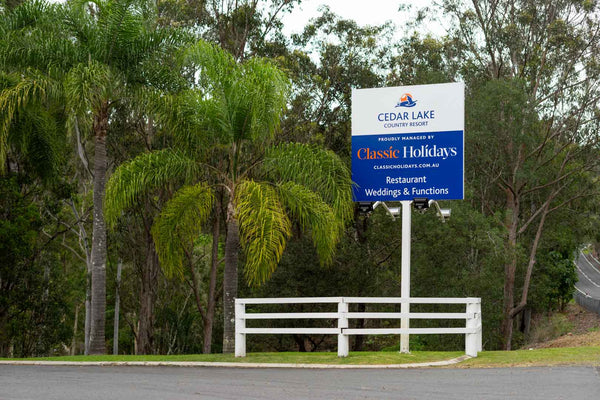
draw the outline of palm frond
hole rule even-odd
[[[157,26],[151,22],[156,21],[156,6],[154,2],[146,0],[114,0],[112,1],[97,2],[98,9],[96,26],[99,39],[97,45],[97,60],[113,67],[132,77],[147,79],[147,83],[154,81],[148,73],[148,62],[157,62],[157,57],[165,56],[162,61],[166,62],[178,48],[192,42],[192,36],[180,29]]]
[[[231,75],[229,85],[223,88],[223,97],[226,101],[225,108],[229,122],[231,139],[235,141],[248,140],[267,140],[273,137],[285,107],[289,88],[289,83],[283,72],[267,60],[255,58],[239,66]]]
[[[21,70],[30,67],[45,70],[50,66],[56,67],[57,71],[68,70],[73,62],[76,53],[74,43],[65,31],[66,27],[63,23],[63,6],[35,0],[25,2],[7,13],[0,18],[0,68],[9,71]]]
[[[272,137],[279,124],[281,115],[285,107],[290,85],[284,73],[268,60],[258,58],[254,58],[243,64],[237,64],[230,54],[217,46],[204,41],[200,41],[187,49],[184,55],[184,62],[198,70],[198,89],[203,92],[207,108],[210,112],[205,114],[216,131],[228,136],[229,141],[250,140]]]
[[[179,153],[167,149],[149,153],[145,153],[128,162],[121,165],[116,169],[106,185],[105,208],[105,217],[109,226],[114,226],[121,212],[135,204],[143,196],[159,188],[165,187],[170,183],[176,181],[186,182],[191,180],[196,171],[196,165],[192,160]]]
[[[275,270],[285,248],[287,240],[291,235],[291,223],[285,212],[278,195],[274,188],[270,185],[248,180],[241,183],[236,189],[236,216],[239,223],[241,245],[246,256],[245,274],[248,284],[257,285],[265,282]]]
[[[48,76],[36,70],[28,69],[16,80],[13,75],[12,81],[17,83],[4,88],[0,93],[0,172],[4,172],[8,145],[7,140],[10,127],[13,121],[17,116],[19,112],[23,112],[30,103],[41,103],[58,99],[60,92],[58,88],[59,84]],[[8,79],[3,82],[7,83],[12,79]]]
[[[194,241],[202,231],[202,227],[210,215],[214,198],[212,191],[204,182],[193,186],[186,186],[179,190],[165,206],[160,214],[156,219],[152,229],[152,233],[156,248],[162,268],[168,276],[177,275],[182,276],[186,252],[192,253]]]
[[[286,182],[277,186],[282,203],[289,211],[290,216],[299,223],[303,231],[311,236],[314,245],[320,260],[322,264],[330,264],[333,259],[335,247],[339,241],[341,232],[340,223],[336,218],[331,207],[325,203],[321,197],[304,186],[291,182]]]
[[[129,0],[113,0],[101,1],[100,0],[89,2],[95,5],[96,11],[92,17],[96,20],[94,25],[96,33],[91,50],[94,51],[93,58],[99,62],[108,65],[113,65],[118,69],[125,71],[128,66],[123,64],[129,61],[128,56],[136,53],[136,49],[133,48],[134,38],[142,32],[144,28],[144,22],[141,17],[141,13],[135,1]],[[77,7],[81,10],[81,5]]]
[[[208,142],[214,138],[207,125],[204,120],[206,114],[204,106],[205,102],[200,101],[198,97],[198,93],[192,90],[186,90],[173,95],[167,94],[156,98],[150,105],[150,110],[157,116],[157,120],[163,129],[169,132],[173,137],[175,146],[183,150],[187,153],[198,155],[202,153],[209,147]]]
[[[85,63],[80,63],[70,70],[65,83],[65,94],[68,101],[67,107],[69,111],[79,116],[90,115],[88,111],[98,111],[102,106],[102,104],[110,99],[114,89],[120,86],[120,77],[106,65],[92,60]]]
[[[178,29],[162,28],[158,27],[136,37],[135,42],[133,46],[138,54],[131,56],[126,71],[132,76],[162,90],[171,91],[176,91],[183,90],[188,87],[188,80],[182,74],[181,66],[178,63],[177,56],[180,49],[189,46],[193,41],[192,35],[185,31]]]
[[[253,140],[261,138],[267,139],[272,137],[279,125],[281,116],[285,109],[290,88],[290,84],[285,74],[271,62],[265,59],[257,58],[252,58],[243,65],[242,75],[237,82],[242,86],[238,92],[245,96],[240,104],[247,103],[250,113],[250,123],[244,135]]]
[[[224,138],[228,142],[232,141],[233,124],[231,115],[234,105],[228,95],[239,68],[231,55],[216,45],[200,40],[182,53],[181,63],[196,73],[198,80],[194,89],[196,93],[199,119],[207,130],[218,139]]]
[[[333,209],[336,217],[343,226],[353,217],[352,186],[350,172],[341,159],[333,152],[313,146],[295,143],[288,143],[267,149],[264,164],[266,174],[275,180],[284,181],[291,181],[304,186],[319,194]]]
[[[57,167],[61,158],[61,154],[59,146],[60,142],[60,137],[58,130],[56,116],[51,114],[48,110],[43,107],[31,105],[20,113],[18,118],[14,121],[10,130],[8,141],[11,146],[24,158],[27,168],[31,170],[44,181],[48,181],[57,174]]]
[[[237,67],[233,56],[215,44],[212,44],[203,40],[199,40],[198,42],[186,49],[182,55],[183,57],[182,63],[193,67],[199,71],[199,87],[203,89],[208,93],[212,93],[216,91],[222,91],[231,85],[232,80]]]
[[[53,7],[48,1],[32,0],[31,1],[27,1],[14,8],[11,12],[7,12],[3,17],[6,18],[3,24],[9,26],[11,30],[18,29],[32,24],[36,24],[39,20],[44,20]]]

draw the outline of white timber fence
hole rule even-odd
[[[246,335],[253,334],[329,334],[338,336],[338,357],[347,357],[349,350],[349,335],[369,335],[392,334],[396,335],[415,334],[465,334],[465,354],[476,358],[478,352],[482,350],[481,298],[383,298],[361,297],[324,297],[322,298],[258,298],[236,299],[235,310],[235,357],[242,357],[246,356]],[[407,319],[422,319],[465,320],[465,327],[417,328],[349,328],[349,319]],[[354,303],[371,304],[465,304],[465,312],[454,313],[430,312],[425,313],[371,312],[349,312],[349,305]],[[337,312],[321,312],[265,313],[247,312],[246,305],[272,305],[274,304],[337,304]],[[337,320],[337,327],[314,327],[264,328],[246,327],[246,321],[251,320],[299,320],[313,319]]]

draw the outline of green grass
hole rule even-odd
[[[463,356],[463,352],[423,352],[401,354],[397,352],[351,352],[347,358],[338,358],[336,353],[326,353],[322,352],[312,353],[285,352],[281,353],[249,353],[247,357],[241,358],[236,358],[232,355],[215,354],[205,355],[151,355],[129,356],[125,355],[113,356],[72,356],[19,359],[31,361],[91,361],[106,362],[139,361],[182,362],[187,361],[247,363],[270,363],[360,365],[420,363],[447,360]],[[600,366],[600,347],[581,347],[577,348],[561,348],[511,351],[488,351],[480,353],[478,357],[453,365],[453,367],[470,368],[480,367],[485,368],[495,367],[565,365],[595,365]]]
[[[529,350],[519,350],[507,352],[503,351],[488,351],[480,353],[477,358],[473,358],[459,364],[462,367],[505,367],[518,366],[522,367],[529,366],[545,366],[568,365],[589,365],[600,366],[600,347],[574,347],[572,348],[553,348]]]
[[[46,357],[23,359],[19,360],[40,361],[88,361],[109,362],[132,361],[163,361],[184,362],[189,361],[212,362],[253,363],[280,363],[303,364],[357,364],[361,365],[374,364],[396,364],[430,362],[450,359],[462,356],[463,352],[416,352],[409,354],[401,354],[397,352],[351,352],[349,356],[344,358],[338,358],[335,352],[326,352],[305,353],[298,352],[283,352],[279,353],[250,353],[245,357],[236,359],[233,355],[215,354],[205,355],[201,354],[191,355],[130,355],[79,356]]]

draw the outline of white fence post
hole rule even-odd
[[[481,307],[481,303],[480,298],[479,300],[476,304],[476,310],[477,316],[476,320],[478,328],[477,339],[477,349],[479,352],[483,351],[482,342],[482,318]]]
[[[466,333],[465,338],[465,353],[472,357],[476,357],[478,352],[479,344],[479,336],[477,331],[472,333]],[[471,301],[472,302],[467,303],[466,308],[467,317],[466,324],[467,329],[477,329],[477,304]]]
[[[348,328],[348,321],[347,314],[349,309],[348,304],[344,300],[344,298],[341,298],[338,304],[338,327],[340,330],[338,336],[338,357],[347,357],[349,353],[349,335],[344,334],[344,329]]]
[[[244,331],[246,327],[245,312],[245,304],[236,299],[235,306],[235,357],[246,357],[246,335]]]

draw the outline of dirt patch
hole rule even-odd
[[[579,347],[600,346],[600,331],[596,331],[580,334],[568,334],[547,342],[535,345],[529,347],[536,348],[551,348],[574,347]]]
[[[569,304],[564,315],[573,326],[570,332],[557,338],[542,343],[538,343],[526,346],[530,348],[546,348],[569,347],[594,346],[600,346],[600,315],[589,311],[576,304]]]
[[[582,307],[577,304],[570,304],[567,306],[566,313],[567,319],[574,325],[573,329],[571,333],[576,334],[588,333],[591,329],[600,329],[600,315],[589,311]]]

